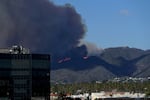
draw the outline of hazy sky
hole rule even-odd
[[[84,40],[95,44],[99,47],[104,48],[112,47],[125,46],[134,47],[144,49],[150,49],[150,0],[52,0],[55,4],[59,5],[63,5],[67,3],[70,3],[77,11],[82,17],[87,27],[87,32],[85,36]]]

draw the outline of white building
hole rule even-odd
[[[91,96],[91,100],[95,100],[97,98],[98,99],[99,98],[103,99],[104,98],[144,98],[145,96],[145,94],[141,93],[137,93],[123,92],[107,92],[101,91],[103,92],[96,93],[92,93]]]

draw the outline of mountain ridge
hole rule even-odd
[[[150,54],[149,50],[143,50],[135,48],[123,47],[117,47],[115,48],[110,48],[104,49],[102,53],[98,55],[94,56],[90,56],[85,59],[81,58],[83,57],[77,58],[76,58],[66,61],[67,62],[58,63],[54,66],[52,66],[51,75],[51,80],[59,82],[63,82],[65,79],[65,82],[69,83],[74,82],[82,82],[87,81],[87,82],[99,80],[106,80],[115,77],[127,77],[125,76],[134,77],[146,77],[150,76],[149,71],[150,73]],[[108,75],[110,77],[104,77]],[[64,74],[65,72],[65,77],[63,76]],[[71,72],[72,74],[73,72],[73,78],[72,76]],[[71,80],[74,79],[73,81]]]

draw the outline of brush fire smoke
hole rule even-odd
[[[87,59],[88,51],[87,49],[89,49],[86,44],[78,45],[80,44],[80,40],[84,37],[85,33],[85,26],[83,22],[81,17],[71,5],[59,6],[55,5],[52,1],[46,0],[0,0],[0,47],[9,47],[13,45],[21,45],[31,50],[31,52],[44,53],[48,53],[52,55],[53,56],[53,60],[59,60],[59,58],[63,59],[63,61],[68,61],[75,57],[83,57],[83,59]],[[60,62],[62,62],[61,59]],[[70,57],[68,58],[65,57]]]
[[[87,48],[85,45],[81,45],[80,47],[77,47],[71,50],[65,54],[65,57],[64,57],[60,59],[59,59],[58,63],[66,62],[72,60],[72,59],[76,59],[81,58],[86,60],[87,59],[88,59],[87,53],[88,55]]]
[[[85,26],[82,22],[81,16],[77,13],[73,7],[69,5],[63,6],[57,6],[48,0],[0,0],[0,42],[0,47],[7,47],[16,44],[22,45],[25,47],[30,48],[32,52],[49,53],[53,54],[62,55],[68,51],[72,49],[77,47],[78,44],[80,39],[84,37],[85,31]]]

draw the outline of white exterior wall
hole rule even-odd
[[[144,98],[145,96],[145,94],[143,93],[137,93],[123,92],[113,92],[115,93],[111,92],[101,92],[97,93],[92,93],[91,96],[91,100],[95,100],[97,98],[122,98],[120,97],[126,98],[124,97],[133,98]],[[112,96],[111,97],[111,95],[112,95]]]

